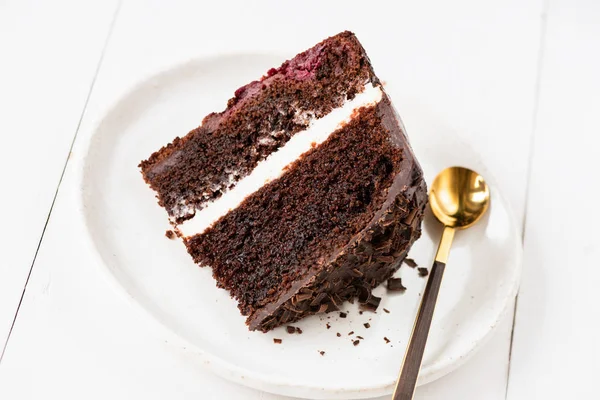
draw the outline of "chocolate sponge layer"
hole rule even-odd
[[[360,110],[352,121],[334,133],[322,144],[295,162],[282,177],[266,185],[202,234],[191,237],[186,242],[188,250],[198,264],[211,266],[219,286],[227,289],[238,301],[242,314],[247,315],[250,328],[266,330],[314,313],[335,310],[345,300],[360,296],[361,300],[368,301],[371,289],[393,274],[412,243],[420,234],[420,224],[426,197],[426,189],[421,172],[404,137],[388,98],[384,98],[378,105]]]
[[[157,151],[140,164],[144,179],[156,191],[159,202],[167,211],[170,217],[178,223],[194,215],[194,210],[203,208],[206,203],[217,199],[241,179],[249,174],[258,163],[284,144],[296,133],[306,128],[312,118],[320,118],[361,92],[367,82],[379,84],[364,50],[354,35],[347,31],[327,39],[276,68],[270,70],[260,80],[252,82],[238,89],[223,112],[210,114],[204,118],[202,125]]]

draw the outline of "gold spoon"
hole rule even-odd
[[[403,363],[393,396],[393,400],[411,400],[413,396],[440,287],[444,271],[456,229],[465,229],[476,223],[485,213],[489,206],[490,198],[489,188],[482,176],[472,170],[460,167],[452,167],[444,170],[436,177],[432,185],[429,197],[430,205],[434,215],[445,226],[442,236],[420,305]]]

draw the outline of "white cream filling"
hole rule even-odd
[[[221,197],[210,203],[200,210],[196,210],[195,216],[179,225],[178,229],[183,236],[187,237],[202,233],[223,216],[240,205],[243,200],[271,181],[280,177],[288,166],[314,147],[324,142],[336,130],[350,121],[356,109],[378,103],[382,97],[382,90],[370,83],[365,86],[364,91],[356,95],[354,99],[347,101],[340,107],[335,109],[322,118],[312,120],[306,130],[297,133],[283,146],[271,154],[264,160],[258,163],[254,170],[247,176],[239,181],[235,187],[224,193]]]

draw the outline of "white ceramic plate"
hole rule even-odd
[[[337,399],[365,398],[390,393],[397,375],[425,279],[418,277],[416,270],[404,266],[398,274],[409,289],[403,294],[388,294],[382,286],[374,292],[383,298],[378,312],[359,314],[355,306],[343,304],[349,316],[343,320],[338,313],[312,317],[295,324],[303,330],[303,335],[289,335],[283,327],[266,334],[248,331],[234,302],[225,291],[216,288],[209,268],[199,269],[187,254],[182,243],[166,239],[165,230],[169,228],[165,212],[156,203],[153,192],[144,184],[137,164],[174,138],[197,126],[207,113],[222,109],[236,88],[262,75],[268,68],[281,62],[281,57],[253,55],[233,55],[195,61],[177,66],[142,82],[117,103],[99,123],[88,145],[88,152],[80,159],[82,209],[90,237],[110,279],[155,321],[156,333],[181,346],[191,358],[233,381],[270,392],[299,397]],[[520,275],[521,249],[513,217],[488,172],[475,153],[432,116],[411,106],[407,98],[397,105],[407,127],[412,144],[430,183],[436,173],[447,166],[461,165],[473,168],[485,175],[491,186],[492,199],[490,211],[484,221],[469,230],[457,234],[442,287],[420,377],[420,384],[439,378],[459,365],[481,346],[505,313],[516,292]],[[409,255],[421,265],[429,268],[440,233],[439,225],[429,215],[424,224],[423,235]],[[391,86],[387,88],[392,98],[401,98]],[[358,346],[351,344],[356,335],[364,337]],[[283,344],[274,345],[273,338],[283,338]]]

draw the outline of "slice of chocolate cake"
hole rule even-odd
[[[372,306],[378,304],[370,290],[390,277],[399,268],[411,245],[418,238],[426,200],[426,188],[421,169],[406,138],[402,124],[374,72],[365,51],[352,33],[343,32],[320,43],[238,90],[223,112],[207,115],[201,126],[158,151],[140,165],[145,181],[156,191],[159,202],[167,211],[176,232],[183,240],[190,254],[199,265],[211,267],[218,286],[227,289],[237,301],[250,329],[266,331],[312,314],[337,310],[345,300],[355,299]]]

